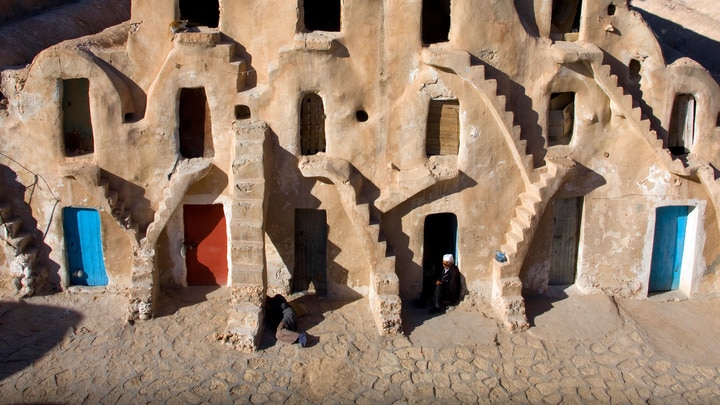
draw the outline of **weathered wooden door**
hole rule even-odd
[[[667,291],[677,289],[679,285],[682,263],[689,206],[667,206],[657,208],[652,258],[649,285],[649,292]]]
[[[70,274],[70,284],[75,285],[100,286],[108,284],[108,279],[104,263],[99,212],[94,209],[66,207],[63,211],[63,225],[68,264],[68,270]]]
[[[553,204],[553,233],[551,262],[548,285],[566,285],[573,284],[575,281],[577,262],[577,258],[582,211],[582,198],[556,199]]]
[[[296,209],[295,214],[295,267],[293,275],[293,292],[307,291],[312,283],[317,294],[326,296],[327,288],[326,252],[327,248],[327,222],[326,211],[310,209]]]
[[[185,244],[187,275],[188,285],[226,285],[228,277],[227,250],[227,240],[226,223],[222,204],[213,205],[183,205],[183,213],[185,236]]]
[[[313,155],[319,152],[325,152],[326,145],[325,134],[325,116],[323,102],[322,98],[318,94],[310,93],[304,96],[301,103],[301,151],[302,155]]]

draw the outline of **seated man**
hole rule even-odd
[[[435,288],[433,296],[433,305],[429,313],[437,313],[443,311],[449,305],[454,305],[459,301],[461,290],[461,286],[460,273],[458,267],[454,265],[454,257],[450,254],[445,254],[442,261],[443,267],[443,272],[439,279],[435,282]]]
[[[276,331],[276,339],[284,343],[292,344],[298,342],[301,347],[305,347],[307,343],[307,335],[304,333],[297,333],[297,315],[291,306],[287,303],[281,303],[282,315],[282,319],[279,324]]]

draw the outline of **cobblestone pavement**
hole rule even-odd
[[[0,302],[0,403],[111,403],[115,404],[256,403],[299,404],[303,403],[354,404],[429,403],[668,403],[720,403],[720,352],[717,319],[718,299],[680,302],[616,301],[603,296],[573,297],[558,301],[542,300],[528,304],[528,313],[534,326],[525,332],[510,334],[498,328],[494,320],[474,308],[459,307],[433,318],[417,309],[405,309],[405,336],[378,337],[365,300],[338,302],[306,297],[300,298],[310,313],[300,319],[300,326],[311,334],[309,347],[276,343],[270,333],[265,334],[260,352],[241,354],[213,339],[213,333],[224,331],[228,293],[222,289],[214,291],[201,290],[168,300],[163,315],[151,321],[128,325],[123,322],[126,299],[110,293],[66,293],[20,301],[8,299]]]

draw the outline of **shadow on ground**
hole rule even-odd
[[[30,304],[23,301],[15,302],[0,301],[0,381],[30,366],[60,343],[69,332],[73,334],[83,317],[80,313],[65,308]]]
[[[183,288],[163,290],[154,315],[156,317],[162,317],[172,315],[178,312],[181,308],[195,305],[208,300],[208,296],[212,294],[222,287],[216,285],[214,286],[194,286]]]

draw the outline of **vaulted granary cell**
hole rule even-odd
[[[571,141],[573,133],[574,121],[574,111],[575,93],[571,92],[565,92],[561,93],[552,93],[549,106],[548,125],[547,134],[548,132],[548,146],[561,145],[568,145]]]
[[[577,34],[580,30],[580,23],[582,11],[582,0],[555,0],[553,3],[551,19],[551,38],[557,40],[573,41],[577,40]]]
[[[424,44],[430,44],[444,42],[448,42],[451,20],[451,4],[450,0],[424,0],[422,6],[422,40]]]
[[[68,79],[62,81],[62,107],[64,148],[66,156],[76,156],[94,153],[94,146],[93,131],[91,119],[89,97],[89,80],[85,78],[79,79]]]
[[[457,155],[459,148],[459,104],[458,100],[431,100],[429,106],[426,133],[426,153],[428,156],[439,155]]]
[[[341,7],[340,0],[303,0],[303,20],[305,27],[308,31],[326,31],[335,32],[340,31],[341,25]]]
[[[687,154],[691,151],[695,136],[695,123],[696,101],[692,94],[678,94],[674,100],[670,123],[668,130],[668,148],[673,155],[677,156]]]
[[[206,139],[211,140],[211,126],[210,113],[206,95],[204,88],[183,88],[180,93],[179,110],[178,119],[179,117],[179,133],[180,153],[183,158],[191,158],[204,157],[206,150],[205,145]]]
[[[179,9],[180,19],[187,20],[189,26],[206,26],[212,28],[217,28],[219,23],[219,16],[220,12],[218,0],[179,0]]]
[[[302,98],[300,115],[301,115],[300,141],[301,155],[313,155],[319,152],[325,152],[326,143],[325,136],[325,117],[323,101],[321,97],[314,93],[309,93]]]

